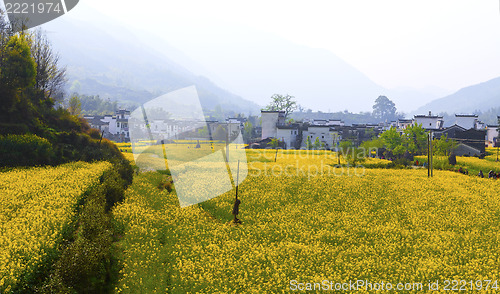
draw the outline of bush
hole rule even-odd
[[[89,189],[84,195],[80,207],[77,208],[80,212],[71,235],[66,238],[59,258],[55,263],[50,274],[45,280],[44,285],[38,288],[41,292],[54,293],[107,293],[113,290],[113,281],[118,275],[119,269],[117,260],[113,255],[113,237],[116,230],[112,222],[110,207],[118,201],[122,200],[126,183],[116,170],[110,170],[101,177],[100,184]]]
[[[171,192],[173,189],[173,185],[172,187],[173,181],[173,180],[171,176],[166,177],[164,176],[159,183],[157,187],[161,191],[165,189],[169,192]]]
[[[28,126],[24,124],[6,123],[0,123],[0,135],[16,134],[18,135],[25,134],[29,132],[29,130]]]
[[[47,139],[31,134],[25,134],[23,135],[14,135],[0,136],[0,166],[28,166],[49,164],[54,161],[54,151],[51,143]]]

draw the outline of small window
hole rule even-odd
[[[324,139],[324,136],[322,136],[322,139]]]
[[[432,123],[429,123],[429,126],[432,126]]]
[[[120,123],[118,121],[117,123],[117,127],[120,127]]]

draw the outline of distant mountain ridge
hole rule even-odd
[[[498,77],[485,82],[463,88],[452,94],[428,103],[414,111],[413,114],[424,114],[430,111],[436,113],[445,112],[449,114],[469,113],[478,112],[485,112],[491,109],[500,107],[500,77]]]
[[[207,78],[196,75],[167,57],[169,54],[162,54],[150,48],[127,30],[109,21],[102,15],[102,23],[92,23],[85,20],[85,13],[99,14],[83,5],[78,9],[72,12],[78,17],[64,17],[45,24],[42,28],[46,30],[55,50],[60,53],[61,58],[60,65],[67,65],[68,81],[68,91],[76,91],[81,94],[94,95],[99,95],[104,98],[110,98],[124,104],[140,104],[165,93],[193,85],[197,87],[202,106],[210,111],[220,105],[222,109],[245,113],[256,113],[260,110],[260,106],[231,93],[219,87]],[[170,48],[164,48],[167,53]]]

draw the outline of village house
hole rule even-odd
[[[103,132],[103,137],[114,141],[121,142],[126,142],[130,140],[130,137],[128,121],[130,116],[130,111],[126,110],[117,110],[115,115],[95,116],[84,116],[91,128],[97,129]]]
[[[427,130],[438,130],[443,129],[444,125],[444,121],[442,116],[434,115],[433,116],[430,110],[428,115],[415,115],[413,120],[413,124],[418,125],[422,125],[423,128]]]
[[[498,140],[499,134],[499,130],[498,132],[499,126],[500,125],[488,125],[486,128],[487,135],[486,136],[486,146],[489,147],[499,147],[500,143]]]

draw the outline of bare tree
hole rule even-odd
[[[37,70],[35,87],[35,94],[39,100],[51,104],[62,101],[64,94],[64,86],[66,82],[66,67],[59,67],[59,55],[52,50],[52,46],[45,33],[40,28],[29,35],[32,56],[36,64],[36,70]]]
[[[5,55],[5,51],[6,45],[14,33],[9,22],[8,21],[5,11],[4,11],[0,9],[0,68],[2,67]]]

